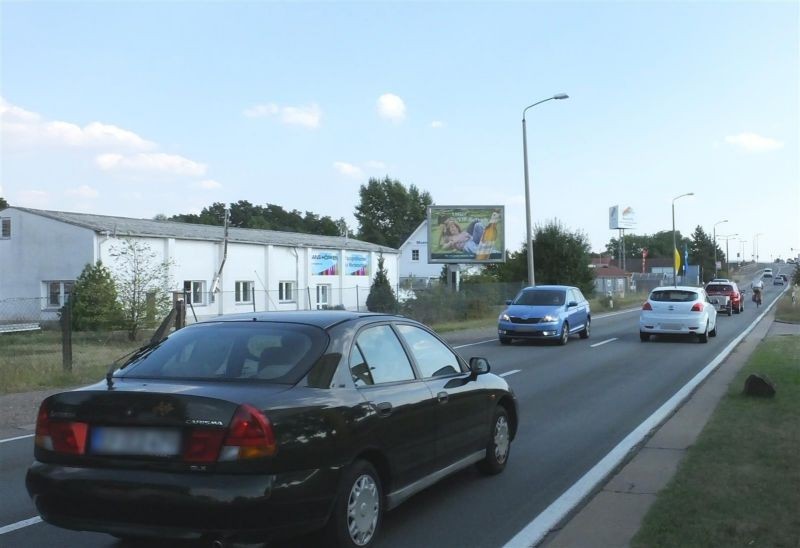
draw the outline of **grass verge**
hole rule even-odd
[[[745,546],[796,547],[800,538],[800,469],[798,462],[800,450],[800,336],[779,336],[762,342],[735,380],[694,446],[690,448],[675,477],[660,494],[631,545],[635,547],[672,547]],[[765,374],[777,384],[777,396],[772,399],[746,397],[742,393],[745,377],[754,372]]]
[[[798,297],[798,302],[793,304],[791,300],[791,289],[785,295],[781,297],[776,307],[775,318],[779,321],[790,323],[800,323],[800,297]]]
[[[117,332],[105,333],[73,333],[73,367],[71,373],[62,369],[62,357],[61,334],[57,331],[37,332],[0,335],[0,393],[8,393],[85,384],[102,379],[110,363],[119,357],[142,345],[143,341],[128,341],[126,334]]]

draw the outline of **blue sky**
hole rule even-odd
[[[0,193],[15,205],[138,217],[196,211],[215,201],[246,200],[345,218],[353,228],[359,187],[371,176],[390,176],[430,192],[437,205],[505,204],[508,242],[516,250],[524,240],[524,192],[520,119],[523,107],[561,91],[571,99],[547,102],[527,112],[534,223],[555,219],[587,234],[597,251],[616,233],[608,229],[608,207],[617,204],[635,208],[639,234],[671,229],[671,198],[689,191],[696,196],[677,201],[677,229],[689,234],[698,224],[722,234],[733,234],[731,253],[743,246],[749,259],[757,232],[761,260],[800,249],[800,168],[798,159],[800,54],[800,11],[796,2],[710,3],[679,2],[353,3],[4,3],[0,5],[2,126]]]

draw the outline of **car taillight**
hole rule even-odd
[[[249,404],[241,404],[237,410],[228,429],[224,444],[219,456],[219,461],[227,461],[258,458],[275,455],[277,446],[272,426],[268,418],[259,410]]]
[[[692,306],[691,311],[694,312],[701,312],[703,311],[703,307],[701,303],[699,302],[697,302]]]
[[[225,429],[194,429],[191,433],[184,448],[183,455],[183,460],[187,462],[200,463],[208,463],[216,461],[220,453],[220,448],[227,433]]]
[[[649,301],[646,301],[643,306],[642,309],[643,310],[651,311],[653,310],[651,305]]]
[[[37,417],[35,441],[35,445],[40,448],[61,453],[77,455],[81,455],[85,453],[88,428],[88,423],[67,421],[54,421],[50,419],[47,406],[44,402],[40,407]]]

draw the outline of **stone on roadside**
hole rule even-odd
[[[744,394],[746,395],[760,397],[774,397],[776,392],[775,384],[765,375],[759,374],[751,374],[746,379],[744,387]]]

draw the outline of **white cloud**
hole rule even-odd
[[[761,152],[779,149],[783,147],[784,143],[780,141],[753,133],[748,132],[744,132],[736,135],[725,136],[725,141],[729,144],[736,146],[748,152]]]
[[[363,172],[361,168],[352,164],[344,162],[337,161],[333,163],[333,167],[341,174],[348,177],[355,178],[363,178]]]
[[[13,144],[46,145],[101,148],[106,147],[123,147],[139,150],[148,150],[154,148],[155,144],[144,139],[135,133],[112,125],[99,122],[92,122],[83,127],[73,123],[62,121],[45,121],[40,115],[9,103],[0,97],[0,118],[4,140]]]
[[[200,181],[195,184],[196,187],[206,190],[212,190],[222,188],[223,185],[217,181],[209,179]]]
[[[365,167],[369,169],[378,170],[383,170],[387,167],[385,163],[380,161],[372,160],[365,163]]]
[[[96,198],[100,195],[97,190],[87,185],[81,185],[78,187],[73,189],[69,189],[65,191],[65,195],[73,196],[85,199],[91,199]]]
[[[252,106],[242,112],[246,117],[255,118],[275,116],[279,116],[281,122],[287,125],[298,125],[312,129],[316,129],[320,127],[322,115],[322,110],[317,103],[313,103],[307,106],[280,106],[273,103]]]
[[[254,118],[270,116],[279,113],[279,108],[276,104],[272,103],[257,105],[244,110],[243,113],[246,117]]]
[[[115,170],[147,171],[189,176],[204,176],[208,167],[204,164],[198,163],[178,155],[162,153],[141,153],[127,156],[114,153],[108,153],[96,156],[96,164],[105,171]]]
[[[439,129],[444,127],[445,126],[444,122],[437,120],[435,120],[430,123],[430,127],[434,129]]]
[[[394,94],[388,93],[380,96],[377,101],[377,109],[380,116],[395,122],[400,122],[404,120],[406,116],[406,106],[402,98]]]

